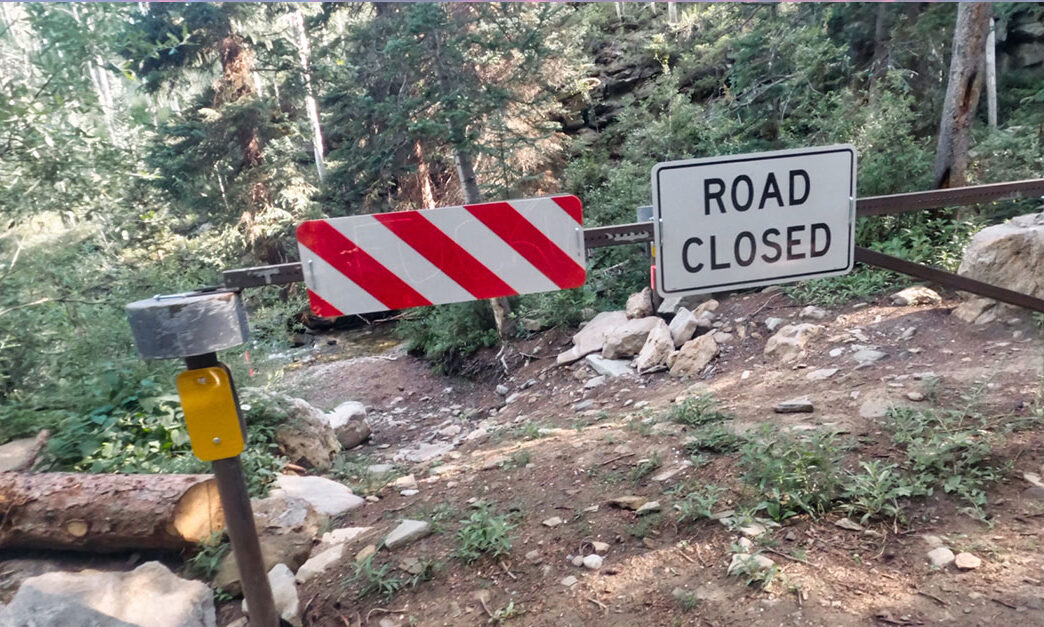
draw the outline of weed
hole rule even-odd
[[[396,478],[397,474],[394,470],[384,473],[374,473],[370,469],[374,462],[370,457],[364,455],[348,454],[342,454],[336,457],[330,471],[334,478],[350,486],[355,493],[366,495],[375,494]]]
[[[542,428],[539,424],[531,422],[526,422],[518,428],[517,432],[519,437],[526,440],[532,440],[547,437],[548,434],[542,432]]]
[[[736,434],[720,423],[712,423],[699,427],[685,445],[686,451],[693,455],[701,451],[706,451],[714,453],[725,453],[738,451],[746,441],[744,437]]]
[[[649,458],[643,459],[638,462],[632,470],[630,476],[632,482],[639,483],[662,466],[662,461],[659,453],[655,453]]]
[[[513,599],[508,605],[493,612],[488,623],[501,625],[511,619],[521,616],[526,611],[520,606],[515,606]]]
[[[879,460],[868,462],[860,462],[861,472],[846,471],[842,497],[845,502],[840,506],[846,513],[860,516],[860,522],[865,524],[871,518],[881,515],[897,520],[902,518],[902,508],[898,499],[924,494],[925,489],[923,485],[901,473],[896,464],[885,464]]]
[[[531,459],[530,453],[525,450],[519,450],[512,454],[509,459],[502,464],[501,468],[505,470],[510,470],[524,468],[530,463]]]
[[[712,516],[714,507],[725,489],[720,486],[709,484],[687,494],[683,499],[674,506],[679,513],[677,523],[683,524],[709,518]]]
[[[350,583],[359,583],[358,599],[370,596],[378,596],[387,602],[408,583],[401,578],[388,573],[392,566],[386,563],[377,568],[373,564],[374,555],[361,562],[354,565],[355,572],[353,576],[345,580],[345,584]]]
[[[602,475],[600,481],[606,485],[611,486],[619,484],[623,479],[623,474],[619,471],[613,470],[615,471],[609,471]]]
[[[230,549],[230,545],[222,532],[212,532],[208,538],[200,542],[197,552],[190,558],[186,562],[189,572],[193,575],[208,581],[212,579],[216,572],[221,561]]]
[[[652,422],[640,417],[636,417],[629,421],[626,426],[630,430],[644,437],[651,436],[654,424]]]
[[[512,544],[510,532],[514,527],[504,515],[495,515],[488,507],[484,506],[462,522],[463,527],[456,534],[458,545],[456,553],[457,557],[466,563],[470,564],[485,555],[496,558],[509,554]]]
[[[442,533],[446,531],[445,523],[459,515],[459,510],[451,504],[446,502],[442,502],[429,509],[422,509],[413,515],[415,518],[429,522],[433,533]]]
[[[751,586],[755,586],[763,590],[769,589],[772,584],[781,578],[782,572],[780,568],[776,565],[766,566],[760,563],[757,557],[760,553],[754,553],[747,558],[737,563],[734,567],[730,568],[730,574],[738,575],[745,577],[746,585]]]
[[[694,592],[684,592],[675,597],[677,600],[683,612],[688,612],[696,608],[702,602]]]
[[[840,490],[839,469],[843,447],[832,433],[818,432],[804,438],[782,432],[770,425],[765,425],[757,437],[747,442],[742,448],[741,466],[745,469],[744,479],[760,491],[762,500],[757,507],[777,522],[798,514],[821,515],[830,509]]]
[[[699,396],[690,397],[675,405],[667,415],[667,419],[691,427],[696,427],[707,424],[726,421],[732,419],[731,415],[720,410],[715,400],[709,396],[697,395]]]
[[[656,534],[656,530],[662,522],[662,514],[654,513],[638,518],[634,524],[630,525],[626,528],[627,532],[632,536],[641,539]]]

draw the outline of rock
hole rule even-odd
[[[574,412],[579,412],[584,411],[593,407],[596,402],[592,399],[587,399],[573,404],[572,408]]]
[[[499,395],[503,396],[507,396],[510,391],[508,387],[502,384],[498,384],[495,389],[495,392]]]
[[[326,414],[328,420],[332,427],[336,430],[338,426],[342,425],[352,420],[365,420],[367,416],[365,405],[357,401],[345,401]]]
[[[596,554],[591,554],[583,557],[582,562],[583,566],[591,570],[597,570],[602,567],[603,562],[603,558]]]
[[[611,499],[608,504],[623,509],[634,510],[638,509],[647,502],[646,498],[639,496],[622,496]]]
[[[798,316],[805,319],[822,320],[828,317],[829,313],[825,310],[817,306],[809,305],[802,309]]]
[[[683,471],[691,465],[691,462],[685,462],[674,467],[663,471],[653,476],[651,480],[658,482],[664,482],[669,480]],[[667,424],[672,424],[675,426],[681,427],[682,426],[675,423],[666,423]],[[675,434],[682,432],[680,429]],[[658,426],[665,423],[659,423]]]
[[[915,335],[917,331],[917,327],[913,326],[904,329],[898,338],[902,341],[908,341],[912,339]]]
[[[425,521],[407,520],[402,521],[384,540],[384,545],[389,549],[393,550],[430,534],[432,530],[429,523]]]
[[[962,552],[955,555],[954,562],[957,568],[961,570],[971,570],[979,568],[982,564],[982,560],[973,554],[966,552]]]
[[[559,517],[555,516],[547,519],[542,522],[543,525],[550,528],[553,528],[562,524],[563,520]]]
[[[0,472],[12,471],[26,469],[31,465],[39,449],[37,445],[38,439],[35,437],[12,440],[0,446]]]
[[[976,233],[964,251],[958,274],[1036,297],[1044,297],[1044,278],[1040,270],[1044,265],[1044,213],[1017,216],[1004,223],[988,227]]]
[[[357,564],[365,561],[377,553],[377,546],[373,544],[369,544],[364,547],[355,554],[354,560]]]
[[[753,542],[749,537],[743,536],[737,540],[736,544],[743,553],[749,553],[753,550],[754,546]]]
[[[315,576],[324,572],[333,565],[341,561],[345,552],[345,543],[339,543],[309,558],[298,570],[294,578],[298,583],[303,584]]]
[[[365,419],[353,419],[338,425],[334,427],[334,433],[343,450],[349,450],[355,447],[369,439],[372,433],[371,428]]]
[[[583,565],[583,556],[577,555],[572,558],[571,562],[574,566],[578,567],[582,567]]]
[[[673,352],[675,345],[670,329],[661,319],[659,324],[654,326],[650,332],[635,361],[635,367],[638,373],[646,373],[665,366],[669,355]]]
[[[719,349],[717,342],[709,335],[703,335],[684,344],[680,350],[673,354],[668,360],[671,375],[676,377],[687,376],[698,376],[703,370],[718,353]]]
[[[786,322],[782,319],[777,317],[770,317],[765,319],[764,324],[769,331],[774,331]]]
[[[730,333],[718,331],[713,334],[715,341],[720,344],[732,342],[734,336]]]
[[[334,457],[342,448],[327,417],[323,412],[301,399],[256,388],[244,388],[240,394],[244,407],[249,407],[246,418],[247,424],[251,424],[250,414],[261,413],[264,417],[264,422],[278,424],[274,437],[290,462],[321,471],[330,469]]]
[[[278,564],[268,572],[268,580],[271,587],[276,609],[281,619],[293,627],[301,627],[302,623],[299,613],[299,599],[293,574],[285,564]],[[242,609],[244,613],[249,615],[249,608],[245,599],[242,603]]]
[[[216,619],[212,591],[205,583],[179,578],[159,562],[149,561],[128,572],[103,572],[89,569],[76,572],[53,572],[25,579],[8,606],[0,606],[0,625],[15,627],[216,627]]]
[[[598,355],[588,355],[586,358],[587,363],[597,374],[606,376],[612,378],[628,375],[634,372],[630,366],[630,362],[626,360],[613,360],[607,359]]]
[[[369,535],[373,532],[373,527],[346,527],[330,531],[323,534],[321,540],[318,550],[322,550],[338,544],[350,544]]]
[[[667,325],[658,317],[647,317],[636,319],[630,319],[626,323],[606,332],[604,345],[601,353],[602,357],[609,359],[617,359],[635,356],[642,348],[654,327]]]
[[[712,299],[708,299],[697,306],[693,311],[698,317],[705,313],[711,313],[717,310],[719,306],[719,301]]]
[[[607,379],[605,375],[600,375],[590,379],[586,381],[584,385],[584,389],[594,389],[603,386],[606,382]]]
[[[937,547],[928,552],[927,556],[929,560],[934,567],[941,568],[947,566],[955,561],[955,556],[949,548],[945,547]]]
[[[267,498],[251,500],[264,568],[268,571],[277,564],[282,563],[295,570],[307,560],[314,540],[324,519],[306,500],[297,497],[274,494]],[[231,594],[239,594],[241,590],[240,575],[233,550],[222,556],[212,580],[212,585]]]
[[[809,341],[819,335],[824,330],[823,326],[806,323],[788,325],[781,328],[767,341],[763,355],[775,357],[781,362],[788,363],[804,358]]]
[[[411,462],[420,463],[432,460],[440,457],[453,449],[453,444],[448,442],[432,442],[434,443],[423,444],[414,449],[407,450],[402,453],[403,458]]]
[[[774,408],[775,413],[812,413],[814,409],[813,403],[806,398],[797,398],[778,403]]]
[[[940,295],[935,291],[923,286],[911,286],[891,295],[889,299],[892,305],[899,306],[937,305],[942,302]]]
[[[596,554],[603,555],[609,551],[610,547],[608,543],[597,541],[592,541],[591,545]]]
[[[392,488],[396,490],[413,489],[417,489],[417,482],[413,474],[409,474],[404,476],[399,477],[392,482]]]
[[[679,347],[691,339],[699,326],[700,318],[693,312],[681,306],[671,322],[669,328],[670,334],[675,347]]]
[[[352,493],[348,487],[342,484],[323,477],[287,475],[279,475],[276,480],[274,489],[270,491],[270,496],[287,496],[300,498],[306,501],[319,513],[334,517],[356,508],[364,504],[364,499]]]
[[[863,526],[853,521],[846,517],[844,517],[834,522],[834,525],[845,530],[856,531],[860,532],[864,530]]]
[[[906,398],[911,401],[918,402],[925,400],[925,395],[921,393],[911,391],[906,394]]]
[[[866,367],[887,357],[887,353],[873,349],[865,348],[856,352],[852,355],[852,359],[857,362],[858,367]]]
[[[652,513],[659,512],[661,509],[661,504],[657,501],[648,501],[640,506],[635,512],[635,516],[640,516]]]
[[[577,583],[578,579],[574,576],[571,575],[561,579],[559,583],[563,586],[567,587],[571,587]]]
[[[699,307],[704,300],[704,295],[687,295],[681,296],[673,295],[669,295],[662,300],[660,305],[657,310],[658,313],[667,315],[676,314],[683,308],[693,310]]]
[[[738,528],[737,531],[743,536],[749,538],[756,538],[761,536],[768,532],[768,530],[766,526],[758,522],[751,522]]]
[[[995,306],[996,302],[990,299],[984,298],[974,298],[962,303],[950,313],[952,315],[969,324],[975,323],[979,324],[983,324],[991,320],[990,311]]]
[[[541,562],[543,558],[542,557],[539,551],[534,549],[526,553],[524,557],[529,562],[535,564]]]
[[[629,319],[638,319],[652,316],[654,312],[652,300],[652,293],[650,287],[645,287],[639,292],[632,294],[627,300],[625,308],[625,313]]]
[[[882,393],[876,393],[868,396],[859,407],[859,414],[861,418],[881,418],[887,415],[888,409],[894,404],[887,396]]]
[[[776,566],[774,561],[760,554],[752,555],[745,553],[736,553],[733,556],[727,571],[730,576],[764,572]]]
[[[822,381],[828,379],[838,372],[839,368],[825,368],[814,370],[808,373],[805,378],[810,381]]]
[[[575,361],[589,354],[602,351],[605,341],[605,336],[608,331],[616,328],[626,323],[628,319],[624,311],[601,312],[573,336],[574,347],[558,356],[556,361],[559,365]]]
[[[452,424],[438,430],[437,432],[439,436],[452,438],[460,434],[462,430],[462,426],[458,424]]]

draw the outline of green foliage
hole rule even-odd
[[[199,543],[196,553],[186,560],[186,566],[191,575],[209,582],[216,573],[222,559],[231,550],[231,546],[223,533],[215,532],[207,539]]]
[[[498,341],[495,323],[491,309],[487,303],[480,301],[438,306],[420,310],[412,314],[399,323],[397,331],[406,343],[408,350],[417,352],[437,363],[443,372],[452,373],[459,371],[463,358],[482,348],[495,345]]]
[[[830,510],[841,489],[840,470],[843,447],[834,434],[827,432],[815,432],[805,437],[781,431],[771,425],[764,425],[760,432],[743,446],[740,463],[745,472],[744,480],[759,492],[760,506],[771,519],[778,521],[800,514],[821,515]]]
[[[860,462],[860,472],[846,471],[843,486],[841,509],[851,515],[860,516],[859,522],[864,524],[872,518],[879,516],[899,520],[903,519],[903,508],[899,500],[926,493],[923,485],[902,473],[896,464],[887,464],[878,459],[868,462]]]
[[[385,563],[378,566],[373,565],[374,556],[370,555],[365,561],[353,565],[355,571],[353,575],[345,580],[344,584],[358,584],[358,598],[362,599],[371,596],[379,597],[385,602],[389,601],[409,583],[401,577],[391,574],[392,568],[391,564]]]
[[[370,466],[374,464],[373,459],[365,455],[342,452],[335,458],[330,471],[334,478],[352,488],[353,492],[357,494],[368,495],[375,494],[395,479],[399,474],[394,470],[383,473],[375,473],[370,470]]]
[[[697,395],[685,399],[680,403],[676,403],[667,414],[667,419],[690,427],[698,427],[709,424],[731,420],[732,416],[719,408],[715,400],[711,396]]]
[[[508,460],[501,465],[501,468],[505,470],[511,470],[525,468],[530,463],[531,459],[530,453],[526,450],[519,450],[512,454]]]
[[[650,513],[642,516],[636,519],[634,523],[626,527],[627,533],[635,538],[642,539],[653,535],[655,531],[663,522],[663,516],[659,513]]]
[[[662,461],[659,453],[654,453],[651,457],[641,460],[632,468],[630,476],[632,482],[639,483],[649,476],[662,466]]]
[[[466,564],[473,563],[485,555],[495,559],[505,556],[510,552],[512,545],[512,538],[510,534],[515,525],[510,523],[507,516],[494,514],[488,506],[482,506],[467,519],[462,521],[462,526],[456,534],[457,542],[456,556]]]
[[[725,491],[723,487],[711,484],[707,484],[687,493],[674,507],[678,512],[677,524],[687,524],[712,517],[714,507]]]
[[[685,448],[692,456],[704,451],[714,453],[726,453],[738,451],[747,440],[744,436],[738,435],[720,422],[705,424],[696,429],[691,438],[686,441]]]

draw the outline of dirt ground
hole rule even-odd
[[[1041,400],[1043,344],[1030,316],[1022,312],[983,326],[969,325],[948,314],[958,301],[952,294],[940,306],[894,307],[885,302],[855,303],[830,312],[801,363],[785,364],[763,355],[769,316],[797,321],[800,307],[779,292],[724,297],[717,314],[735,335],[699,380],[678,380],[665,373],[615,379],[589,390],[583,384],[595,375],[584,362],[555,367],[554,355],[570,346],[570,331],[552,330],[477,357],[479,378],[463,379],[438,375],[424,362],[394,348],[378,356],[338,359],[336,345],[289,375],[289,391],[327,409],[344,400],[359,400],[371,407],[372,441],[350,452],[372,463],[388,462],[417,477],[419,494],[404,497],[388,485],[376,493],[380,500],[353,511],[332,526],[375,526],[378,540],[402,518],[437,520],[437,532],[396,551],[380,550],[372,563],[388,565],[391,576],[406,557],[436,564],[434,577],[385,599],[373,596],[359,599],[351,559],[301,587],[304,625],[479,625],[500,622],[522,625],[1044,625],[1044,496],[1023,479],[1023,472],[1042,472],[1044,429],[1040,420],[1010,434],[994,453],[1011,464],[1003,478],[988,489],[987,524],[968,515],[962,502],[941,493],[905,501],[905,522],[873,520],[862,533],[835,526],[840,514],[792,517],[757,540],[762,555],[776,561],[777,578],[764,590],[726,572],[740,535],[713,519],[679,525],[673,508],[688,487],[712,482],[728,488],[715,509],[739,507],[752,496],[742,482],[737,453],[702,455],[696,464],[684,468],[686,427],[662,420],[674,402],[692,393],[712,394],[735,417],[730,428],[742,433],[769,422],[794,431],[832,430],[856,443],[848,461],[895,458],[896,448],[882,424],[884,406],[956,407],[974,393],[979,410],[1001,422],[1033,416]],[[465,564],[454,556],[457,529],[477,501],[511,517],[513,546],[507,558]],[[925,554],[938,539],[955,552],[969,551],[983,560],[976,570],[931,567]],[[631,494],[659,501],[663,512],[646,517],[608,505],[610,498]],[[592,540],[610,544],[600,570],[574,566],[570,558],[591,553]],[[877,346],[887,357],[867,367],[855,368],[851,345]],[[775,404],[802,396],[814,403],[814,413],[778,414]],[[663,465],[655,472],[633,481],[635,464],[658,456]],[[813,383],[807,373],[823,368],[839,368],[831,378]],[[680,472],[661,482],[651,477],[677,467]],[[542,523],[553,516],[565,522],[550,528]],[[573,406],[589,398],[592,406],[578,411]],[[237,611],[226,607],[222,619],[231,619]],[[578,581],[570,587],[560,582],[571,575]],[[937,384],[918,373],[935,372]]]

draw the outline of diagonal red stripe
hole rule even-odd
[[[372,216],[476,298],[480,299],[515,295],[517,292],[425,217],[418,211],[391,212]]]
[[[297,240],[390,309],[400,309],[418,306],[425,306],[433,304],[323,219],[303,222],[297,229]]]
[[[582,225],[582,203],[578,197],[570,195],[558,196],[552,198],[556,203],[578,223]]]
[[[478,219],[552,281],[562,290],[582,286],[586,278],[586,270],[511,206],[506,201],[473,205],[464,205],[465,209]]]
[[[317,315],[323,317],[338,317],[344,315],[340,310],[331,304],[316,293],[308,289],[308,293],[311,310]]]

